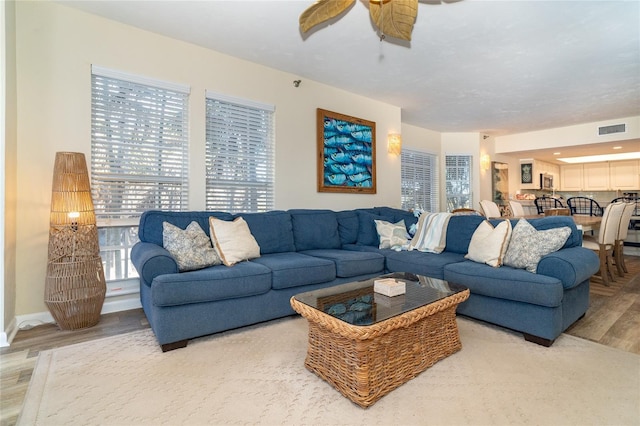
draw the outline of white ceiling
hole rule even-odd
[[[310,79],[401,107],[403,122],[441,132],[478,132],[495,135],[509,134],[640,115],[640,1],[542,1],[512,0],[508,1],[466,0],[454,1],[420,0],[411,43],[387,38],[381,42],[369,18],[368,1],[359,0],[343,15],[305,35],[299,31],[298,17],[314,0],[205,1],[61,0],[63,4],[157,33],[186,41],[294,74],[302,80]]]

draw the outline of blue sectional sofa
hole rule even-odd
[[[140,218],[139,241],[132,249],[131,258],[140,276],[140,296],[144,311],[163,351],[184,347],[189,339],[294,314],[288,300],[295,294],[315,289],[373,277],[389,272],[409,272],[447,280],[470,287],[471,297],[458,307],[458,313],[522,332],[527,340],[548,346],[570,325],[586,313],[589,302],[589,279],[598,269],[598,258],[594,253],[581,247],[582,235],[570,217],[557,216],[529,220],[539,230],[568,226],[572,232],[563,248],[542,258],[535,273],[504,266],[497,268],[464,259],[473,233],[484,218],[477,216],[452,216],[447,229],[445,250],[439,254],[378,248],[379,241],[374,219],[395,223],[404,219],[407,229],[418,220],[410,212],[386,207],[343,211],[302,209],[233,215],[219,212],[179,212],[147,211]],[[243,217],[260,248],[260,257],[230,266],[218,265],[187,272],[179,272],[176,261],[163,246],[163,222],[168,222],[183,229],[194,220],[209,235],[209,216],[225,220]]]

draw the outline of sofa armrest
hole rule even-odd
[[[598,257],[593,251],[580,247],[571,247],[551,253],[543,257],[538,264],[536,273],[557,278],[562,282],[563,288],[567,289],[575,286],[588,279],[599,270],[599,261]]]
[[[178,273],[178,266],[175,260],[166,249],[154,243],[142,242],[138,242],[133,247],[131,251],[131,260],[139,274],[142,283],[149,286],[155,277],[165,274]]]

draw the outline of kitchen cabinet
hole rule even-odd
[[[609,166],[609,162],[595,162],[593,163],[587,163],[583,164],[583,190],[588,191],[605,191],[610,189]]]
[[[564,191],[601,191],[624,190],[636,190],[640,189],[640,160],[629,160],[627,161],[601,162],[565,165],[561,166],[561,177],[560,188]]]
[[[572,164],[570,165],[563,165],[561,168],[561,180],[560,184],[561,190],[566,191],[581,191],[583,186],[583,164]]]
[[[640,160],[629,160],[627,161],[618,161],[610,163],[610,181],[611,189],[616,190],[636,190],[640,189]]]

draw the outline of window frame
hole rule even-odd
[[[275,106],[208,91],[205,96],[206,120],[205,133],[206,145],[205,162],[206,166],[205,199],[207,210],[226,211],[231,213],[250,212],[265,212],[275,209]]]
[[[444,154],[445,174],[445,198],[448,212],[458,208],[467,208],[474,209],[473,188],[473,163],[474,157],[472,154],[460,153]],[[457,182],[456,185],[462,188],[466,187],[468,190],[467,194],[464,190],[456,192],[449,192],[450,182]],[[461,198],[467,197],[467,202],[456,202],[451,200],[456,197]],[[456,168],[455,172],[457,179],[450,179],[451,172],[450,168]],[[455,158],[456,164],[450,166],[448,162],[449,158]],[[460,176],[464,177],[465,173],[468,179],[461,179]],[[460,161],[465,161],[467,164],[460,164]],[[459,173],[460,169],[464,169],[464,173]]]
[[[414,209],[437,212],[440,207],[439,164],[439,156],[437,153],[412,149],[402,148],[400,161],[401,165],[401,208],[409,210]],[[421,196],[416,195],[417,189],[411,194],[404,188],[412,183],[414,188],[416,188],[416,182],[420,180],[419,172],[428,174],[429,181],[428,190],[422,190]],[[413,164],[409,164],[409,156],[417,156],[419,161],[413,161]],[[413,166],[413,178],[409,177],[410,172],[406,167]],[[413,205],[408,205],[409,201],[404,198],[413,198]],[[428,203],[425,198],[428,198]]]
[[[130,261],[130,251],[137,240],[137,229],[141,213],[150,208],[188,210],[189,182],[189,109],[190,86],[167,82],[92,65],[91,70],[91,169],[92,187],[100,243],[100,251],[107,280],[107,297],[138,292],[138,276]],[[159,197],[155,197],[153,206],[136,204],[135,191],[130,199],[125,192],[137,184],[143,189],[138,193],[144,193],[145,186],[139,182],[149,185],[156,184],[157,190],[150,189],[151,193],[161,194],[163,185],[179,183],[178,201],[167,206]],[[157,176],[149,175],[145,163],[149,151],[165,152],[166,158],[159,154],[155,171]],[[128,207],[119,211],[106,209],[110,199],[122,197],[120,203]],[[132,173],[108,173],[114,165]],[[113,275],[109,265],[114,269],[119,269],[123,274],[110,279]],[[109,183],[119,181],[121,194]],[[168,112],[161,107],[165,101],[170,103]],[[145,173],[136,174],[136,166]],[[125,166],[117,162],[119,156]],[[106,192],[106,196],[100,192],[101,187]],[[159,129],[164,129],[164,133],[157,134]],[[167,164],[168,169],[163,168],[163,162]],[[121,242],[114,245],[114,239]]]

